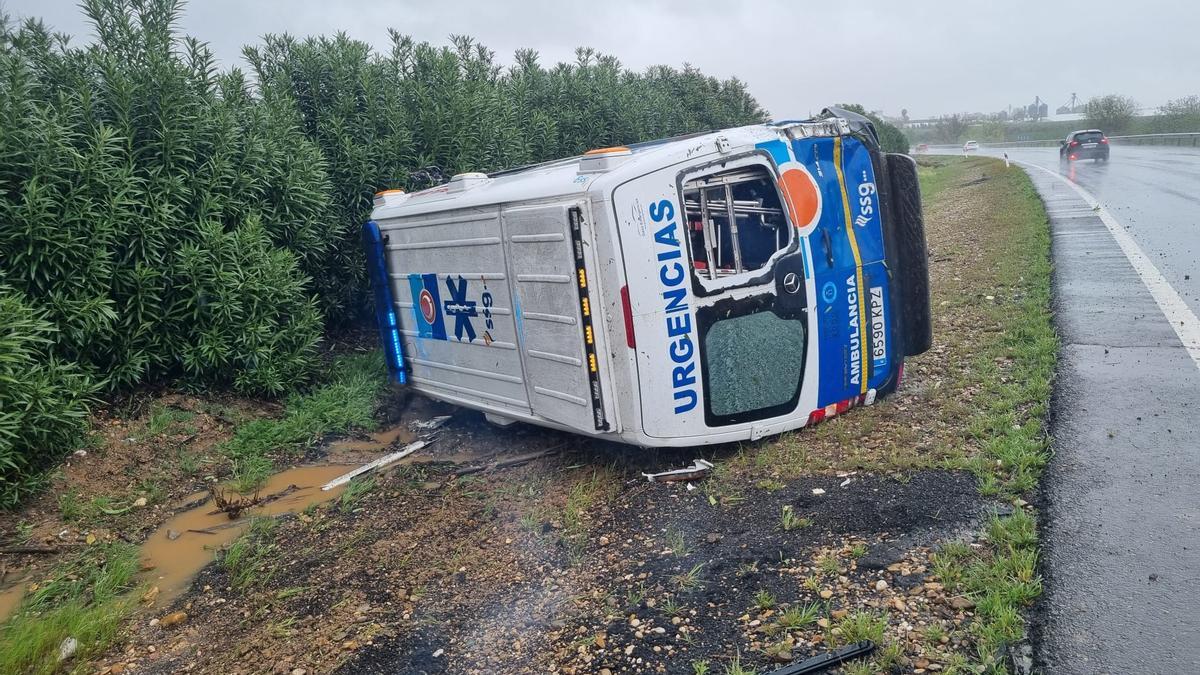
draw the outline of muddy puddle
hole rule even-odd
[[[400,446],[412,442],[417,437],[406,425],[402,424],[368,435],[366,439],[345,439],[331,443],[326,450],[331,461],[344,461],[361,456],[365,454],[375,455],[394,446]]]
[[[344,491],[345,485],[326,491],[320,489],[322,485],[369,460],[399,449],[415,440],[419,436],[403,423],[361,438],[336,441],[326,448],[327,463],[297,467],[275,474],[254,494],[221,493],[227,499],[250,499],[257,495],[263,503],[245,508],[235,520],[218,509],[209,493],[197,493],[179,501],[174,507],[182,510],[160,526],[141,546],[142,578],[149,586],[156,605],[163,606],[184,592],[198,572],[215,558],[217,551],[237,538],[255,518],[300,512],[312,505],[335,500]],[[15,582],[8,582],[0,586],[0,623],[15,613],[31,580],[27,575]],[[418,453],[395,463],[404,464],[429,460]],[[449,456],[445,460],[457,463],[479,459],[474,456]]]
[[[11,586],[0,590],[0,623],[6,621],[16,610],[31,580],[27,577],[21,579]]]
[[[159,527],[141,547],[143,567],[150,586],[158,588],[156,602],[160,604],[168,602],[186,590],[199,570],[214,560],[216,551],[236,538],[249,524],[253,518],[299,512],[312,505],[329,501],[340,496],[344,486],[325,491],[320,489],[323,484],[352,469],[352,465],[329,464],[297,467],[274,475],[257,493],[266,503],[248,508],[232,521],[225,512],[220,511],[206,493],[198,493],[184,500],[180,504],[202,503],[178,514]]]

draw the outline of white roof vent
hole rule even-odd
[[[404,190],[398,189],[391,189],[375,193],[373,204],[376,208],[401,204],[407,200],[409,196]]]
[[[489,181],[487,174],[480,172],[467,172],[454,175],[448,183],[448,192],[460,192],[485,183]]]
[[[632,155],[631,149],[624,146],[594,149],[586,152],[579,162],[579,173],[596,173],[608,171],[628,161]]]

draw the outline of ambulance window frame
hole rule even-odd
[[[780,187],[780,178],[775,164],[765,152],[754,151],[748,153],[720,159],[703,165],[691,167],[679,174],[677,180],[677,193],[682,212],[693,287],[700,291],[702,295],[710,295],[745,286],[768,284],[772,282],[774,266],[781,257],[798,249],[800,239],[787,211],[785,198]],[[696,253],[692,244],[692,235],[688,212],[685,187],[687,183],[704,177],[728,173],[749,167],[759,168],[770,180],[778,201],[784,225],[788,232],[788,240],[783,247],[776,249],[763,263],[761,267],[714,278],[695,267]],[[740,246],[734,237],[730,238],[738,247],[740,258]]]

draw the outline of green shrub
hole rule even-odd
[[[11,289],[0,285],[0,508],[10,508],[38,484],[37,477],[45,468],[79,445],[86,427],[87,403],[94,389],[87,377],[75,367],[46,354],[54,333],[53,326]]]
[[[230,384],[240,392],[280,394],[304,383],[314,368],[321,320],[314,300],[306,295],[305,280],[290,252],[272,246],[257,218],[252,218],[244,225],[228,233],[217,222],[202,223],[197,240],[182,247],[175,265],[173,285],[179,289],[171,316],[181,343],[178,350],[186,373],[198,379]]]
[[[213,228],[233,233],[256,220],[273,245],[292,252],[301,271],[280,272],[280,258],[256,252],[237,253],[242,264],[268,266],[262,270],[245,269],[245,278],[283,281],[273,302],[242,302],[235,311],[219,306],[230,331],[234,321],[245,321],[250,330],[279,326],[279,309],[305,306],[314,290],[302,274],[327,270],[335,224],[328,219],[329,183],[319,151],[301,135],[291,109],[256,102],[238,70],[218,75],[207,48],[172,33],[181,4],[174,0],[87,0],[83,5],[98,38],[90,48],[70,48],[34,21],[0,31],[0,279],[25,293],[57,328],[52,353],[79,365],[110,389],[183,374],[205,381],[233,381],[243,390],[275,392],[297,371],[296,342],[311,341],[310,309],[292,312],[302,324],[280,339],[251,338],[219,347],[244,351],[197,356],[196,328],[178,317],[205,311],[180,305],[205,298],[192,281],[177,274],[183,253],[220,242]]]

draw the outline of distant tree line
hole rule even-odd
[[[313,378],[324,326],[353,319],[363,305],[364,286],[358,230],[378,189],[425,187],[431,172],[486,171],[578,153],[589,148],[764,121],[767,115],[740,81],[714,79],[690,67],[629,71],[613,57],[581,48],[574,63],[543,67],[534,51],[519,51],[510,67],[468,37],[457,37],[442,48],[394,33],[384,53],[342,35],[301,40],[276,35],[244,51],[251,70],[219,71],[207,46],[176,32],[180,0],[82,0],[97,40],[76,48],[35,20],[17,26],[0,20],[0,506],[11,505],[34,485],[39,472],[76,445],[86,424],[86,404],[95,394],[174,377],[249,393],[281,394]]]
[[[1084,119],[1068,121],[1010,122],[991,120],[971,124],[958,115],[944,116],[931,127],[903,130],[909,141],[915,143],[958,143],[968,140],[990,141],[997,142],[1023,140],[1052,140],[1064,138],[1069,132],[1088,127],[1099,128],[1109,135],[1200,132],[1200,96],[1192,95],[1170,100],[1153,115],[1138,115],[1138,105],[1134,99],[1116,93],[1090,98],[1082,107]]]

